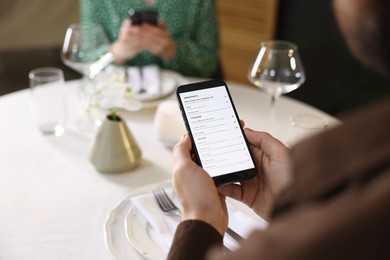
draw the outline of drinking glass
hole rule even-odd
[[[317,115],[307,114],[298,114],[291,117],[290,120],[290,127],[288,135],[287,146],[292,147],[296,143],[303,139],[326,130],[328,126],[327,120],[322,117]]]
[[[277,98],[286,93],[293,91],[303,84],[305,80],[305,73],[298,51],[297,46],[293,43],[286,41],[273,40],[261,42],[259,51],[248,71],[248,80],[267,94],[271,96],[271,106],[270,123],[272,128],[275,115],[275,102]]]
[[[66,96],[64,89],[64,78],[63,71],[57,68],[47,67],[35,69],[29,72],[29,77],[33,114],[37,125],[40,131],[45,135],[61,136],[64,132],[67,115]]]
[[[61,54],[61,58],[64,64],[77,71],[83,75],[84,108],[83,121],[84,127],[91,127],[91,125],[100,125],[100,121],[94,118],[93,108],[97,106],[96,99],[97,99],[98,91],[96,88],[95,77],[100,71],[113,61],[113,55],[109,50],[109,42],[101,26],[97,25],[91,25],[71,24],[67,29]]]

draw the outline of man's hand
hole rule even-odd
[[[241,201],[251,208],[259,215],[268,220],[272,210],[275,198],[284,187],[286,187],[290,180],[292,172],[292,164],[289,149],[279,141],[271,136],[270,134],[263,132],[258,132],[248,129],[244,129],[245,133],[250,145],[251,151],[258,168],[257,176],[249,180],[241,182],[241,184],[234,184],[218,187],[218,191],[222,194],[237,200]]]
[[[221,235],[223,235],[227,228],[228,220],[225,197],[219,194],[211,177],[200,167],[195,163],[191,155],[191,150],[192,146],[191,141],[188,135],[186,135],[174,146],[174,152],[173,185],[174,190],[182,208],[182,220],[187,220],[192,219],[201,220],[211,225],[218,230]]]

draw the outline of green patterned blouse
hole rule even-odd
[[[216,74],[218,67],[218,53],[219,43],[216,13],[214,1],[210,0],[155,0],[154,6],[148,6],[144,0],[80,0],[81,19],[81,23],[85,25],[96,24],[102,25],[110,41],[113,42],[119,37],[119,32],[121,24],[124,19],[129,19],[127,13],[129,8],[141,10],[154,10],[158,12],[158,18],[165,22],[171,37],[177,43],[177,49],[175,57],[170,60],[165,60],[155,56],[147,51],[142,52],[132,59],[127,61],[126,66],[138,65],[158,64],[161,68],[173,70],[177,71],[184,75],[204,77],[210,77]]]

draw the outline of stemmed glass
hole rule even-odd
[[[293,43],[286,41],[270,40],[272,41],[267,41],[261,42],[259,51],[248,71],[248,77],[249,81],[266,93],[271,96],[270,128],[274,127],[273,126],[275,114],[275,102],[277,98],[286,93],[293,91],[302,85],[305,80],[305,72],[296,45]]]
[[[100,125],[100,121],[96,119],[92,110],[97,105],[96,100],[98,93],[94,80],[96,75],[104,68],[114,60],[113,54],[109,50],[109,42],[102,28],[97,25],[91,25],[71,24],[67,29],[61,54],[61,58],[64,64],[77,71],[83,75],[83,88],[85,101],[82,121],[80,127],[90,129]]]

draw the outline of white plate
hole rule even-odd
[[[100,74],[99,77],[100,82],[98,88],[101,89],[102,98],[100,98],[100,107],[107,109],[114,106],[129,111],[136,111],[147,108],[157,107],[160,102],[170,97],[173,98],[173,94],[178,85],[188,83],[188,81],[180,74],[176,72],[168,70],[160,70],[161,87],[161,91],[160,95],[151,97],[136,98],[127,91],[130,87],[128,83],[115,80],[117,77],[104,73]],[[122,68],[115,67],[116,71]]]
[[[134,207],[131,202],[132,197],[145,193],[151,192],[158,187],[171,185],[169,180],[160,182],[141,187],[132,192],[116,207],[112,210],[107,219],[105,225],[105,239],[107,247],[116,259],[134,259],[134,255],[139,255],[141,259],[165,259],[168,252],[168,250],[161,240],[160,242],[157,235],[154,230]],[[250,209],[243,204],[234,200],[227,198],[229,205],[235,208],[236,212],[243,214],[251,219],[257,223],[262,225],[266,225],[266,223]],[[250,234],[251,230],[247,230],[247,234],[240,234],[244,237],[246,237]],[[234,229],[236,226],[230,226]]]
[[[113,209],[108,216],[104,226],[104,232],[106,245],[112,254],[117,259],[134,259],[134,255],[140,255],[139,259],[164,259],[166,255],[167,251],[162,249],[161,244],[158,244],[154,238],[153,231],[143,218],[138,215],[137,211],[132,209],[131,198],[141,194],[150,192],[156,188],[170,184],[170,180],[144,186],[137,189],[132,192]]]
[[[177,86],[178,80],[178,76],[180,76],[181,75],[177,73],[172,71],[166,70],[161,70],[160,73],[161,87],[161,91],[159,96],[152,96],[140,97],[137,99],[143,102],[148,102],[161,99],[173,93]]]
[[[147,222],[143,216],[132,206],[129,211],[125,220],[125,228],[126,236],[130,244],[143,256],[148,259],[161,260],[166,259],[169,250],[163,243],[158,240],[158,236],[154,230]]]
[[[186,79],[180,74],[176,72],[167,70],[162,70],[161,73],[162,84],[161,87],[161,95],[157,97],[147,99],[147,98],[140,100],[142,104],[142,108],[151,108],[156,107],[160,104],[159,103],[166,99],[173,98],[174,98],[174,93],[177,87],[178,86],[182,84],[187,84],[190,82]]]

